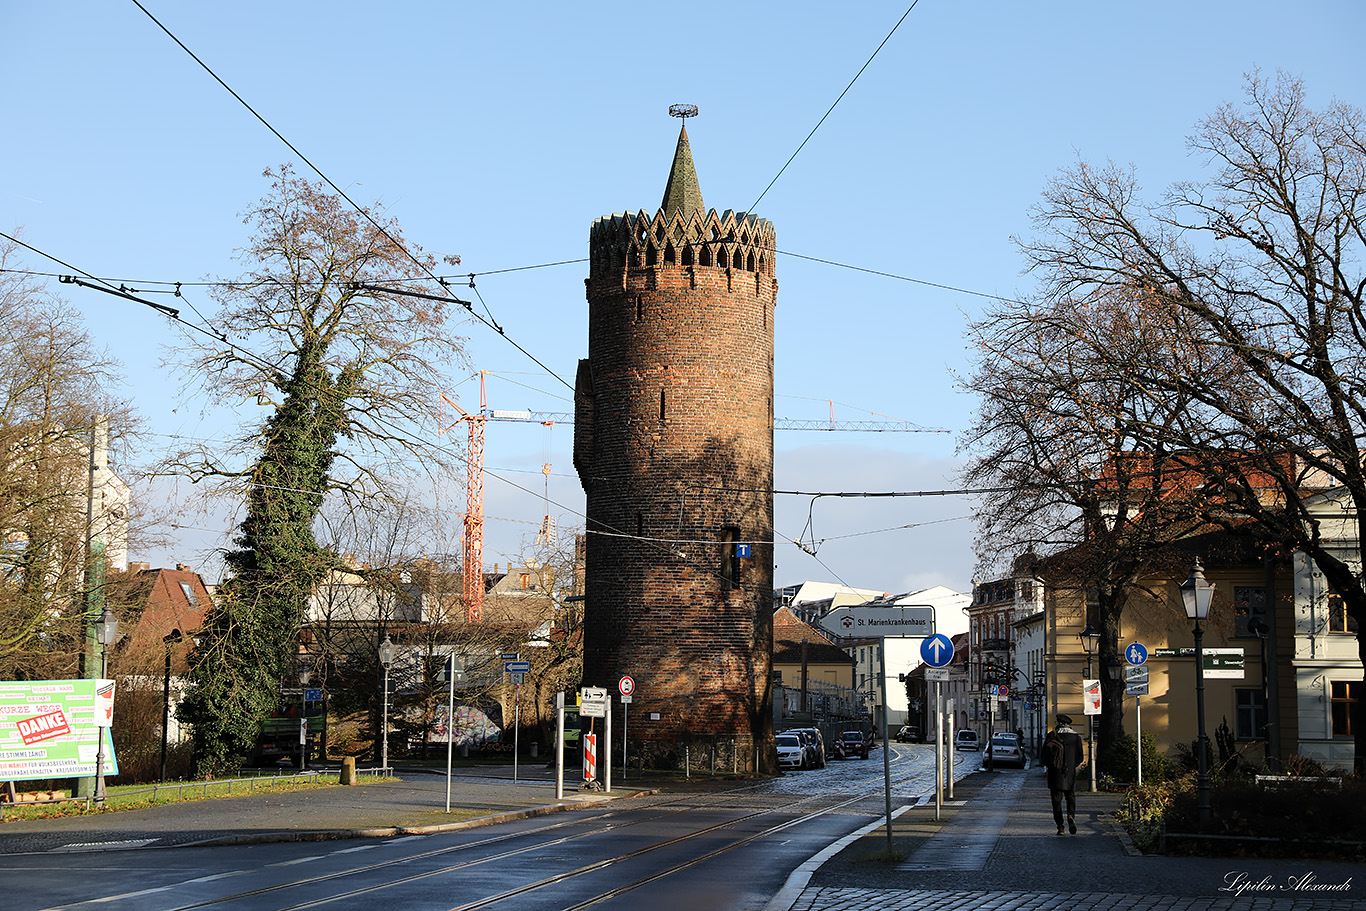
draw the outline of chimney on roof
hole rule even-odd
[[[175,568],[179,571],[188,572],[192,571],[190,566],[186,564],[181,563],[177,563]]]
[[[150,570],[150,564],[146,562],[130,562],[128,565],[129,572],[145,572]]]

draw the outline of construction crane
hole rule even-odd
[[[463,559],[463,579],[468,622],[479,622],[484,592],[482,565],[484,520],[483,511],[483,483],[486,422],[492,421],[541,424],[549,428],[558,423],[573,423],[574,417],[572,413],[488,409],[485,381],[486,371],[480,371],[480,407],[477,413],[469,413],[443,394],[440,398],[462,416],[438,431],[443,433],[463,423],[468,424],[468,444],[466,488],[467,507],[464,523]],[[791,419],[775,418],[774,429],[783,431],[947,433],[947,430],[924,428],[906,421],[884,420],[836,421],[831,400],[829,420]],[[546,478],[546,513],[537,540],[553,542],[554,520],[549,513],[548,484],[551,464],[547,460],[542,470]]]

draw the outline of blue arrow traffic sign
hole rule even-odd
[[[1129,664],[1137,666],[1145,664],[1148,657],[1148,652],[1145,646],[1138,642],[1134,642],[1125,648],[1125,657]]]
[[[945,635],[937,633],[923,640],[920,650],[921,656],[924,661],[929,667],[938,668],[947,666],[952,661],[954,650],[951,642]]]
[[[530,661],[507,661],[504,666],[505,672],[510,674],[521,673],[525,673],[530,671]]]

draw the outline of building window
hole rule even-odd
[[[727,593],[733,588],[739,587],[742,581],[742,563],[738,551],[740,539],[739,527],[727,526],[722,529],[720,536],[722,551],[720,566],[721,587],[723,593]]]
[[[1261,587],[1234,587],[1234,598],[1235,636],[1254,636],[1256,627],[1249,628],[1249,622],[1255,619],[1261,623],[1264,631],[1266,620],[1266,608],[1265,589]]]
[[[1333,633],[1349,633],[1355,635],[1358,629],[1357,621],[1348,614],[1345,602],[1340,596],[1330,593],[1328,597],[1328,632]]]
[[[530,573],[522,572],[524,573],[520,573],[520,585],[522,590],[529,590],[531,587],[531,578]]]
[[[1333,736],[1353,736],[1353,715],[1360,697],[1362,681],[1332,681],[1331,686],[1331,719]]]
[[[188,582],[180,581],[179,585],[187,600],[190,606],[198,606],[198,600],[196,595],[191,586]]]
[[[1236,689],[1235,693],[1236,697],[1236,737],[1240,740],[1264,740],[1267,717],[1264,695],[1260,689]]]

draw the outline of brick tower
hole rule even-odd
[[[587,497],[584,684],[615,690],[621,675],[631,675],[638,685],[630,713],[631,748],[668,752],[690,744],[696,758],[715,745],[720,766],[769,770],[773,764],[771,691],[773,511],[773,323],[777,286],[774,270],[775,236],[771,223],[747,213],[705,210],[683,121],[661,208],[652,218],[643,210],[597,218],[590,229],[588,358],[578,363],[574,461]]]

